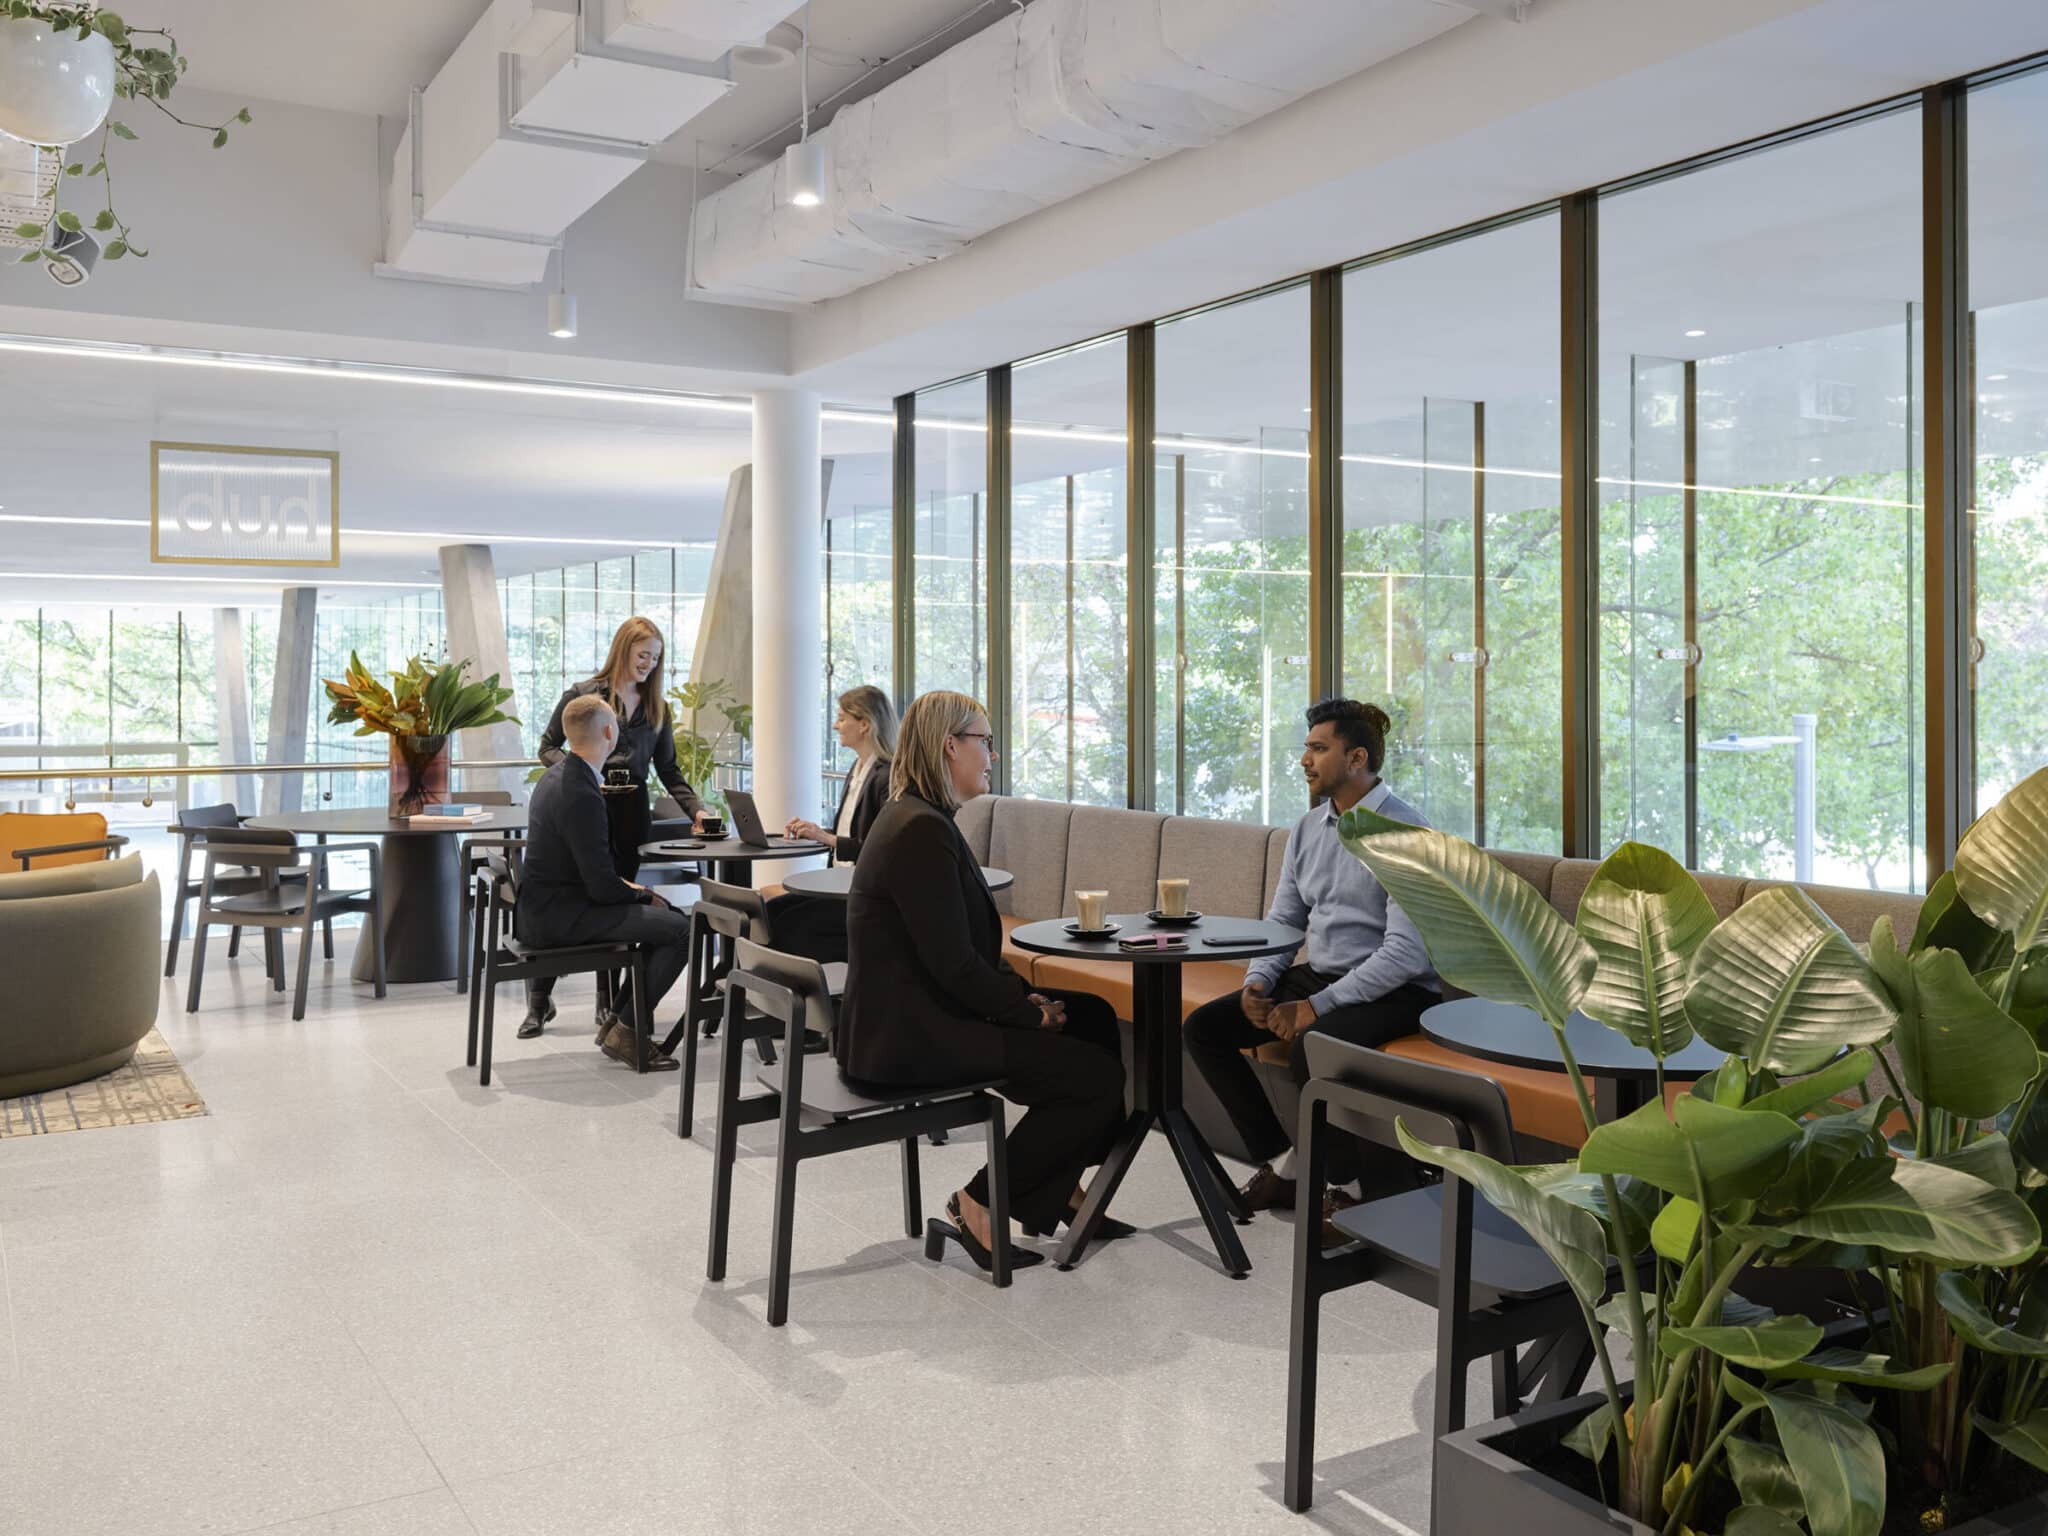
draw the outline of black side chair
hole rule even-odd
[[[189,902],[201,896],[201,881],[191,875],[196,835],[241,827],[243,819],[231,802],[218,805],[186,808],[166,830],[180,842],[179,868],[173,900],[173,920],[166,953],[165,977],[173,977],[181,941],[185,932]],[[217,869],[214,890],[221,895],[249,894],[264,889],[264,876],[256,870]],[[323,953],[328,960],[334,957],[332,920],[322,924]],[[229,959],[238,957],[241,937],[240,925],[231,928]],[[306,870],[282,870],[280,879],[305,879]],[[265,947],[268,962],[270,946]]]
[[[1506,1416],[1529,1402],[1553,1402],[1577,1391],[1593,1359],[1578,1303],[1559,1271],[1518,1225],[1448,1172],[1440,1183],[1366,1202],[1336,1214],[1335,1223],[1355,1244],[1325,1254],[1315,1213],[1321,1206],[1330,1131],[1347,1131],[1401,1154],[1392,1128],[1398,1115],[1422,1141],[1473,1150],[1508,1164],[1518,1161],[1507,1098],[1493,1079],[1313,1034],[1304,1038],[1313,1079],[1302,1094],[1297,1146],[1301,1170],[1295,1230],[1284,1496],[1289,1509],[1305,1511],[1312,1501],[1320,1301],[1335,1290],[1376,1282],[1435,1307],[1438,1319],[1434,1439],[1465,1426],[1467,1366],[1481,1357],[1492,1357],[1493,1416]]]
[[[802,1161],[894,1141],[901,1145],[905,1228],[910,1237],[924,1236],[917,1139],[930,1131],[986,1126],[993,1237],[991,1280],[1000,1288],[1011,1284],[1004,1105],[993,1091],[999,1079],[939,1088],[899,1089],[847,1080],[832,1062],[807,1058],[802,1041],[807,1025],[829,1034],[836,1022],[836,1004],[827,990],[823,967],[813,960],[777,953],[742,938],[725,995],[725,1045],[721,1061],[707,1278],[725,1279],[733,1173],[740,1125],[779,1121],[767,1321],[778,1328],[788,1320],[797,1173]],[[780,1061],[759,1067],[755,1077],[768,1093],[741,1098],[740,1069],[742,1040],[774,1031],[783,1037]],[[928,1240],[927,1257],[939,1257]]]
[[[505,982],[596,972],[603,976],[621,968],[630,972],[635,1010],[635,1070],[645,1072],[653,1018],[647,999],[644,953],[640,946],[618,941],[549,948],[527,946],[516,937],[515,929],[520,863],[510,848],[492,858],[478,878],[486,899],[475,932],[471,963],[478,980],[470,999],[467,1064],[479,1066],[479,1085],[490,1085],[497,988]]]
[[[473,954],[472,936],[478,903],[473,899],[479,871],[487,861],[491,850],[523,845],[524,832],[517,829],[499,829],[490,835],[463,838],[459,850],[464,898],[459,907],[459,950],[465,961]],[[463,803],[510,807],[516,801],[511,791],[481,790],[463,793]],[[472,972],[466,962],[458,972],[457,992],[460,996],[469,990]]]
[[[267,970],[276,991],[284,991],[282,933],[294,928],[301,932],[292,1018],[304,1019],[315,925],[330,925],[334,916],[350,913],[365,914],[369,925],[366,936],[372,944],[375,996],[387,996],[383,942],[379,843],[374,840],[357,843],[325,843],[302,849],[290,832],[241,827],[193,830],[192,839],[206,854],[188,989],[187,1012],[196,1012],[200,1000],[208,925],[220,922],[263,929]],[[352,851],[369,854],[369,885],[351,890],[335,890],[327,873],[332,856]],[[254,891],[223,895],[221,868],[238,870],[225,878],[240,882],[239,868],[254,869],[261,883]]]

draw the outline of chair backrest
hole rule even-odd
[[[462,803],[502,806],[510,806],[516,803],[514,793],[504,790],[463,790],[458,797]]]
[[[108,835],[106,818],[97,812],[41,813],[12,812],[0,814],[0,862],[10,869],[18,867],[17,850],[61,845],[105,839]],[[32,868],[39,869],[99,861],[109,856],[107,850],[96,849],[40,856],[33,861]]]
[[[211,863],[221,847],[238,850],[277,849],[278,856],[260,858],[263,868],[289,868],[299,862],[297,838],[293,833],[284,830],[259,828],[229,824],[218,827],[195,829],[191,834],[195,850],[206,853]],[[219,856],[219,867],[244,866],[260,862],[255,856],[228,852]]]
[[[764,945],[773,943],[766,930],[767,912],[766,900],[759,892],[750,888],[706,880],[700,883],[698,905],[709,903],[741,914],[747,925],[742,935]]]
[[[178,814],[177,825],[185,827],[231,827],[240,825],[240,816],[238,810],[231,802],[217,805],[185,808]]]
[[[1399,1147],[1393,1124],[1397,1116],[1418,1139],[1442,1146],[1465,1145],[1499,1162],[1517,1163],[1512,1120],[1504,1091],[1494,1079],[1440,1065],[1403,1058],[1314,1031],[1302,1038],[1311,1077],[1339,1081],[1378,1101],[1370,1111],[1332,1113],[1330,1122],[1388,1147]]]
[[[689,819],[679,802],[669,795],[664,794],[656,800],[652,813],[655,820],[685,820]]]
[[[744,976],[754,976],[787,990],[800,1013],[800,1023],[829,1040],[836,1025],[836,1009],[822,965],[813,960],[773,950],[743,937],[736,942],[735,968],[728,985],[745,992]],[[788,1014],[767,993],[749,994],[747,1002],[789,1024]]]

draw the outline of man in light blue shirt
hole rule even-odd
[[[1424,826],[1424,819],[1379,779],[1389,719],[1377,706],[1335,698],[1312,705],[1301,763],[1310,791],[1321,800],[1289,833],[1279,886],[1267,915],[1270,920],[1306,930],[1307,940],[1295,963],[1273,956],[1250,965],[1242,992],[1207,1003],[1186,1019],[1185,1046],[1254,1156],[1267,1159],[1240,1192],[1250,1209],[1292,1208],[1296,1200],[1291,1131],[1276,1116],[1243,1051],[1282,1040],[1289,1045],[1291,1070],[1298,1085],[1309,1078],[1300,1038],[1317,1030],[1354,1043],[1376,1045],[1416,1030],[1421,1012],[1440,1000],[1440,987],[1415,927],[1367,868],[1342,845],[1336,818],[1359,803],[1389,818]],[[1359,1178],[1358,1147],[1353,1137],[1331,1136],[1328,1194],[1325,1199],[1326,1247],[1345,1241],[1326,1225],[1329,1214],[1356,1198],[1342,1188]]]

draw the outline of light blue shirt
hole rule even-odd
[[[1415,927],[1366,866],[1342,845],[1333,802],[1326,801],[1301,819],[1289,835],[1279,884],[1267,916],[1271,921],[1306,930],[1307,941],[1300,960],[1319,973],[1339,978],[1308,999],[1317,1018],[1335,1008],[1371,1002],[1410,982],[1438,992],[1440,986]],[[1368,810],[1422,827],[1427,821],[1381,782],[1359,802]],[[1246,979],[1262,981],[1270,991],[1291,962],[1282,954],[1249,965]]]

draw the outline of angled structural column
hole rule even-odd
[[[508,686],[513,672],[491,546],[481,544],[441,546],[439,551],[448,657],[451,663],[469,662],[464,681],[473,682],[493,676]],[[455,755],[457,760],[516,760],[524,755],[520,725],[508,722],[462,731]],[[525,772],[516,769],[466,773],[456,789],[503,788],[524,800]],[[510,707],[524,721],[544,720],[552,701],[514,698]]]
[[[754,394],[752,453],[752,561],[755,574],[753,614],[753,791],[765,823],[778,827],[794,816],[817,820],[822,815],[820,710],[824,689],[822,610],[823,535],[820,397],[808,391],[773,389]]]
[[[305,762],[315,648],[316,588],[289,587],[282,590],[265,763],[273,764]],[[266,774],[262,791],[262,810],[269,815],[302,809],[303,774]]]

